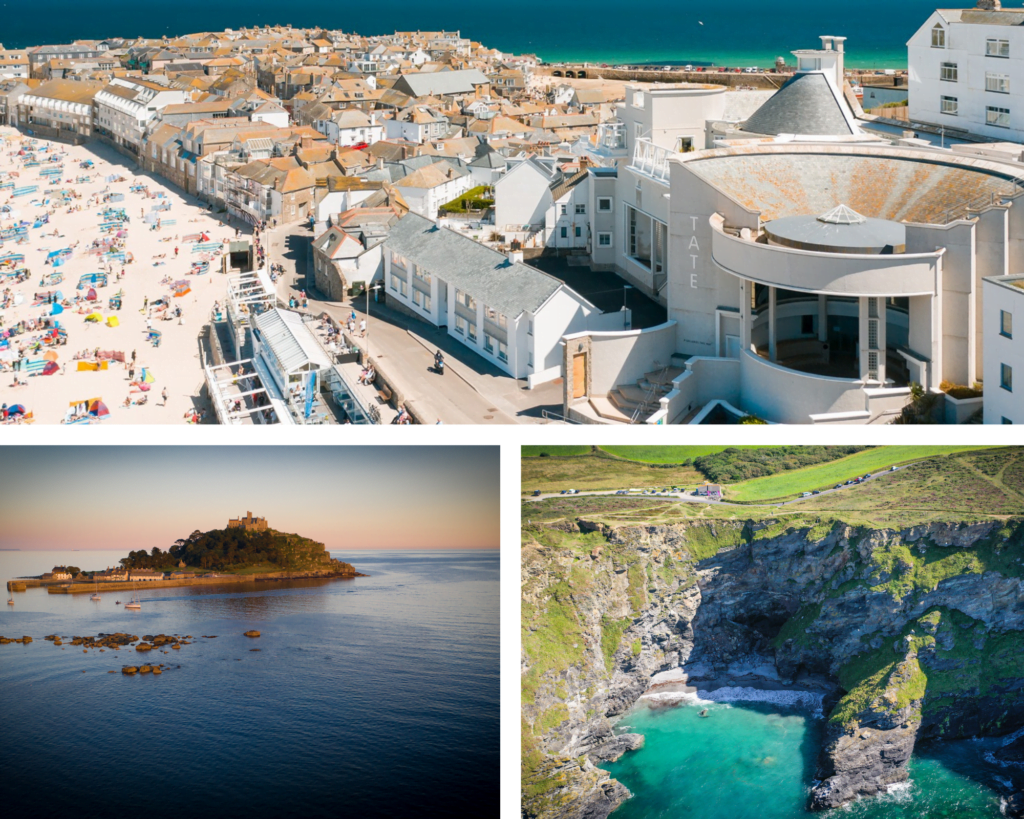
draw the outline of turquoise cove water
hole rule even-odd
[[[711,703],[651,706],[651,700],[643,700],[618,723],[617,730],[644,734],[645,746],[604,767],[635,795],[613,814],[614,819],[676,819],[691,815],[703,819],[807,819],[815,815],[805,809],[825,722],[804,710],[759,703]],[[998,739],[982,743],[966,741],[945,744],[933,754],[915,756],[910,767],[910,782],[881,797],[863,800],[831,813],[846,819],[908,819],[925,816],[964,819],[993,819],[1000,816],[1000,794],[978,781],[992,775],[984,770],[983,752]],[[701,708],[709,708],[706,719],[699,716]]]

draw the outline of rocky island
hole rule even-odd
[[[801,500],[785,507],[710,505],[607,495],[524,503],[522,535],[522,808],[524,817],[603,819],[629,796],[629,790],[600,767],[643,745],[643,736],[615,731],[615,721],[652,688],[744,686],[807,691],[821,702],[827,724],[807,807],[819,811],[881,793],[907,778],[907,764],[917,744],[972,737],[1005,736],[1008,740],[995,757],[1009,762],[1023,757],[1024,687],[1024,451],[1016,447],[925,458],[870,482]],[[1000,770],[1006,815],[1022,815],[1020,771]],[[785,487],[791,492],[795,476],[788,473]]]
[[[356,571],[352,564],[331,558],[324,544],[299,535],[280,532],[269,527],[265,519],[248,512],[246,516],[229,520],[226,528],[202,532],[196,529],[187,537],[179,539],[165,551],[156,546],[150,551],[134,550],[115,567],[100,571],[82,571],[76,567],[55,567],[53,572],[34,578],[22,578],[8,582],[8,591],[24,591],[27,586],[46,586],[49,592],[56,594],[92,592],[98,588],[109,591],[128,590],[143,583],[146,588],[241,582],[261,582],[311,578],[347,578],[368,576]]]

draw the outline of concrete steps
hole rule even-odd
[[[600,396],[590,396],[589,403],[599,417],[623,423],[629,423],[631,419],[631,414],[625,414],[613,404],[608,398]]]

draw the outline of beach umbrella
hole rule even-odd
[[[45,364],[41,374],[44,375],[51,375],[57,372],[60,368],[58,364],[54,361],[49,361]]]
[[[155,382],[155,378],[152,374],[147,368],[143,368],[141,372],[140,379],[140,383],[151,383]]]
[[[48,350],[43,357],[45,361],[54,362],[58,360],[59,356],[57,352],[52,350]]]
[[[23,406],[25,405],[17,404],[8,407],[8,416],[10,417],[18,415],[22,415],[26,414],[26,408]]]
[[[64,311],[64,307],[58,303],[53,303],[52,308],[51,315],[59,315]]]
[[[110,414],[108,409],[104,403],[98,399],[91,402],[89,409],[89,413],[94,416],[101,419],[106,417]]]

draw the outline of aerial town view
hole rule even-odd
[[[392,33],[357,34],[346,28],[265,24],[143,37],[96,37],[97,20],[81,23],[90,37],[46,41],[20,16],[0,57],[0,354],[3,421],[10,424],[807,424],[1010,424],[1024,421],[1012,370],[1024,368],[1024,260],[1021,256],[1024,114],[1012,75],[1024,11],[981,0],[972,8],[901,8],[891,31],[862,34],[832,14],[759,33],[744,19],[730,38],[720,11],[678,23],[679,47],[667,54],[664,32],[652,37],[646,60],[627,26],[615,59],[595,60],[598,44],[579,46],[480,24],[482,42],[453,29],[412,30],[361,10],[352,19]],[[400,3],[418,21],[423,7]]]
[[[633,819],[695,815],[715,819],[808,819],[815,814],[865,819],[1024,817],[1024,605],[1024,448],[959,446],[858,446],[526,446],[522,448],[521,774],[522,816],[528,819]]]

